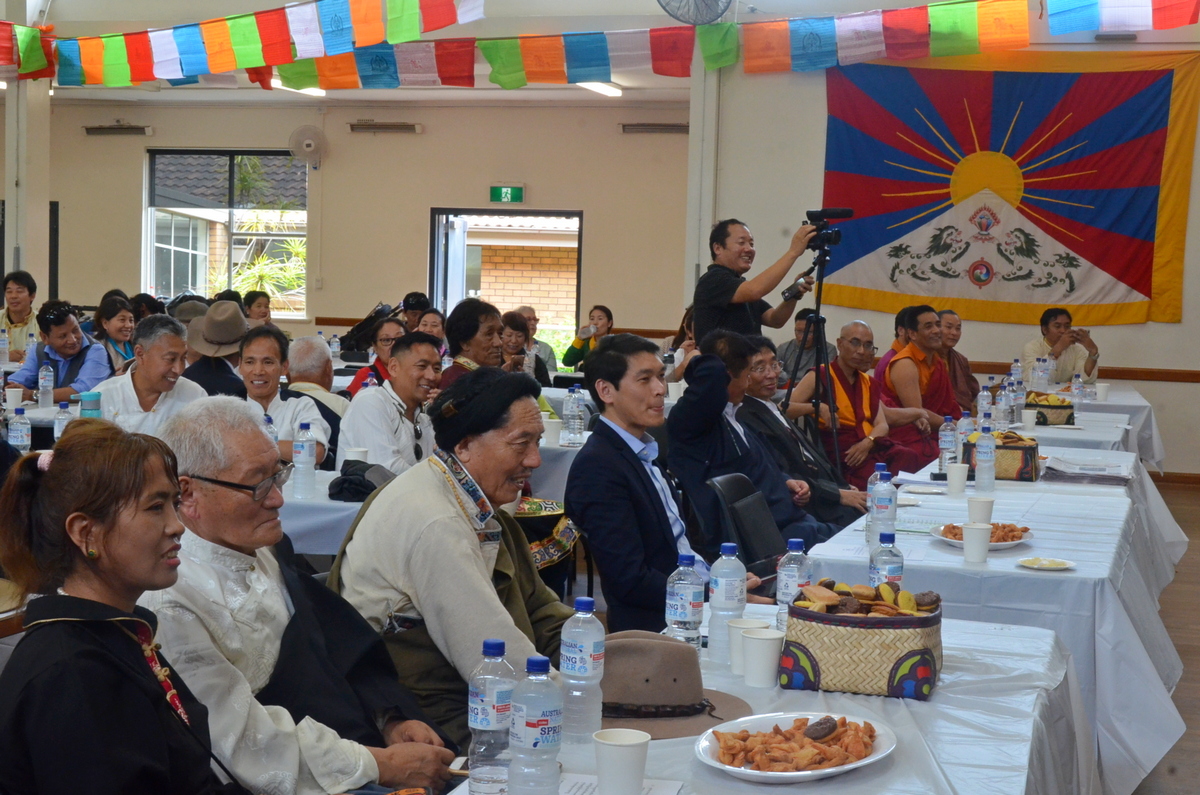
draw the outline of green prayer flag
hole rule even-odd
[[[102,81],[105,86],[115,87],[132,85],[130,68],[126,44],[124,36],[120,34],[106,35],[101,37],[104,47]]]
[[[242,69],[266,66],[261,38],[258,29],[257,20],[253,14],[226,17],[237,68]]]
[[[308,88],[315,88],[319,86],[317,68],[314,59],[304,59],[288,64],[281,64],[274,66],[284,87],[296,90]]]
[[[395,44],[418,40],[421,34],[420,27],[419,0],[386,0],[386,39],[389,44]]]
[[[932,4],[928,6],[930,29],[930,55],[935,57],[976,54],[980,53],[976,2],[952,2]]]
[[[714,70],[737,63],[739,55],[738,27],[736,23],[716,23],[718,24],[701,25],[696,27],[696,35],[700,47],[706,70]]]
[[[488,80],[506,89],[515,89],[527,85],[522,53],[519,40],[515,39],[504,39],[502,40],[480,40],[476,43],[492,68]]]
[[[20,59],[19,73],[24,74],[39,71],[49,66],[41,46],[41,31],[35,28],[19,25],[14,25]]]

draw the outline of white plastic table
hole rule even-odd
[[[1111,384],[1107,401],[1102,402],[1096,401],[1085,403],[1085,411],[1095,413],[1108,413],[1125,414],[1129,416],[1129,423],[1132,427],[1128,450],[1136,454],[1161,472],[1165,457],[1165,449],[1157,424],[1153,407],[1136,389],[1126,383],[1115,382]]]

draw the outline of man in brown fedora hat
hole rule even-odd
[[[237,369],[240,361],[240,343],[249,331],[250,325],[235,301],[216,301],[202,317],[191,321],[188,331],[188,345],[201,357],[184,371],[183,376],[199,384],[210,395],[228,395],[246,398],[246,388]]]

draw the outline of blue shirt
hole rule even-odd
[[[92,342],[84,338],[85,347],[71,359],[65,359],[48,345],[44,346],[47,357],[56,363],[57,380],[54,388],[70,387],[79,393],[86,392],[112,375],[112,369],[108,354],[103,345]],[[37,390],[39,366],[35,350],[28,355],[19,370],[8,377],[9,382],[20,385],[32,390]],[[67,371],[70,361],[79,356],[86,357],[74,383],[66,384],[61,383]]]

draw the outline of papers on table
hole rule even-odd
[[[561,776],[559,795],[594,795],[597,791],[597,777],[593,775],[585,775],[565,773]],[[641,795],[678,795],[683,785],[680,781],[644,779]]]
[[[1123,486],[1133,477],[1133,461],[1113,461],[1101,458],[1069,457],[1052,456],[1047,460],[1042,478],[1052,481]]]

